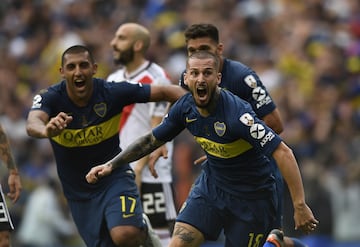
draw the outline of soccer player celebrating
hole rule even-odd
[[[34,97],[33,104],[27,120],[27,131],[30,136],[38,138],[48,138],[53,148],[58,174],[74,220],[79,232],[88,247],[134,246],[160,246],[159,240],[153,233],[149,224],[144,224],[143,212],[133,170],[127,164],[96,185],[89,185],[84,178],[89,169],[96,164],[100,164],[116,156],[120,152],[118,130],[123,107],[135,103],[154,101],[164,101],[175,102],[185,91],[178,86],[149,85],[138,83],[110,83],[102,79],[93,78],[97,71],[97,65],[91,52],[86,46],[76,45],[65,50],[62,55],[60,72],[64,80],[47,88]]]
[[[262,246],[275,223],[275,218],[277,207],[277,192],[275,188],[275,182],[269,163],[269,157],[274,158],[289,188],[294,208],[295,227],[306,233],[314,231],[318,223],[305,201],[305,196],[300,172],[295,158],[292,151],[277,134],[255,115],[250,104],[226,90],[220,88],[221,74],[219,70],[219,58],[215,55],[206,51],[198,51],[188,57],[184,81],[190,92],[177,101],[161,124],[146,135],[140,138],[114,158],[103,164],[93,167],[86,176],[87,181],[92,184],[98,183],[128,162],[134,161],[146,155],[173,138],[186,128],[205,151],[207,158],[202,167],[203,168],[177,218],[172,238],[169,246],[199,246],[206,240],[216,240],[223,229],[225,236],[226,246]]]

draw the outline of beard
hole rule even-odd
[[[215,109],[218,101],[219,100],[220,92],[219,87],[218,89],[217,87],[207,93],[209,94],[208,98],[208,101],[206,102],[199,102],[196,100],[194,100],[197,107],[201,109],[205,109],[209,111],[211,111]]]
[[[120,52],[120,56],[118,58],[114,58],[114,63],[117,65],[126,65],[131,62],[133,61],[134,57],[134,53],[133,49],[127,49],[127,50]]]

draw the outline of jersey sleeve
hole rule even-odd
[[[172,106],[169,112],[164,118],[162,122],[162,123],[153,129],[153,135],[154,135],[156,139],[167,142],[170,141],[176,137],[185,128],[184,121],[182,118],[183,114],[182,113],[182,103],[181,105],[182,100],[180,99]]]
[[[249,106],[243,111],[239,112],[238,117],[239,115],[238,122],[238,128],[235,129],[241,137],[252,145],[255,149],[259,150],[265,154],[265,155],[270,157],[273,152],[278,146],[282,140],[280,136],[278,135],[260,119],[256,115]]]
[[[243,78],[243,83],[248,87],[249,91],[249,97],[248,95],[249,102],[252,106],[253,109],[257,115],[261,118],[272,112],[276,107],[276,106],[273,100],[265,86],[262,82],[257,74],[253,71],[252,70],[247,76]]]
[[[159,101],[161,102],[151,102],[149,112],[150,116],[155,117],[163,117],[167,112],[167,108],[168,102],[164,101]],[[163,85],[167,86],[172,84],[169,78],[165,77],[160,77],[155,79],[157,80],[154,80],[153,84],[159,85]]]
[[[135,83],[131,83],[127,81],[122,81],[124,82],[110,82],[106,83],[106,84],[108,88],[109,96],[113,98],[111,99],[115,102],[119,102],[124,105],[129,105],[135,103],[145,103],[149,102],[150,98],[150,96],[151,88],[149,84]]]
[[[276,107],[275,103],[271,97],[268,91],[258,75],[254,70],[247,66],[237,61],[225,59],[224,64],[220,86],[230,91],[242,99],[250,103],[251,107],[260,119],[274,111]]]
[[[53,92],[52,88],[48,88],[48,89],[41,90],[40,92],[33,97],[33,102],[30,111],[35,110],[40,110],[46,112],[50,117],[58,113],[54,113],[52,109],[56,109],[54,106],[58,103],[60,99],[56,96],[58,95]]]

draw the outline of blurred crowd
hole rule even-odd
[[[148,58],[158,63],[167,69],[175,84],[185,66],[186,53],[183,30],[192,23],[207,22],[215,24],[220,29],[220,37],[225,47],[224,56],[243,62],[255,70],[268,88],[280,111],[285,127],[282,137],[293,149],[300,164],[308,201],[320,223],[319,228],[311,238],[315,246],[333,246],[344,243],[360,245],[360,17],[360,1],[354,0],[142,0],[1,0],[0,8],[0,120],[9,136],[13,151],[21,173],[24,187],[20,202],[14,205],[8,203],[16,229],[13,235],[15,246],[56,246],[63,247],[83,245],[71,223],[71,219],[57,180],[52,153],[47,140],[35,140],[28,137],[25,130],[25,120],[34,95],[41,89],[61,80],[59,72],[61,53],[73,44],[85,44],[93,50],[99,67],[97,77],[105,77],[115,69],[112,59],[112,50],[109,44],[118,26],[125,22],[138,22],[150,29],[152,41]],[[184,199],[193,180],[200,168],[193,165],[193,161],[200,156],[201,152],[190,136],[184,131],[175,141],[174,174],[178,207]],[[20,233],[28,215],[33,215],[34,221],[42,221],[47,231],[51,231],[53,244],[33,243]],[[294,230],[290,201],[288,196],[285,201],[284,227],[287,234],[304,237]],[[53,198],[44,200],[43,210],[29,210],[31,199],[35,195]],[[6,192],[6,180],[2,179],[2,186]],[[39,205],[42,199],[36,199]]]

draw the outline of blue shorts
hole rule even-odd
[[[142,212],[142,208],[138,190],[135,183],[133,174],[126,174],[123,178],[115,180],[108,186],[106,190],[89,200],[83,200],[79,201],[69,200],[69,206],[76,226],[87,247],[115,247],[109,232],[113,227],[123,225],[132,225],[140,228],[144,227]]]
[[[186,201],[181,209],[176,221],[189,224],[193,226],[203,233],[206,240],[216,240],[223,229],[226,240],[225,246],[229,247],[236,246],[262,246],[265,241],[267,235],[271,230],[275,220],[277,201],[277,197],[275,189],[264,198],[258,199],[243,199],[230,194],[218,188],[208,181],[206,173],[202,172],[198,178]]]
[[[284,200],[284,183],[283,178],[279,169],[274,159],[270,159],[270,163],[273,174],[275,178],[275,182],[277,193],[278,203],[277,214],[275,224],[273,228],[283,229],[283,212],[284,204],[283,206]]]

